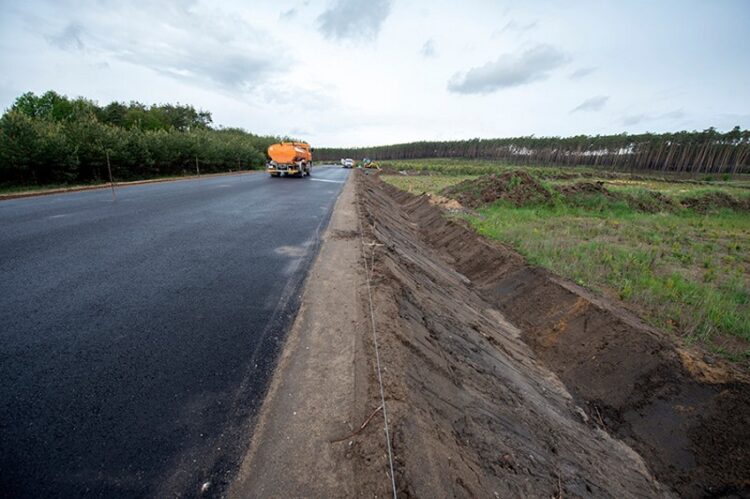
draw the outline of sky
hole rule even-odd
[[[750,51],[749,47],[750,0],[577,1],[573,0],[486,1],[352,0],[206,1],[0,0],[0,106],[4,111],[24,92],[56,91],[71,97],[83,96],[104,105],[112,101],[189,104],[211,112],[215,125],[243,128],[253,133],[291,136],[316,146],[362,146],[425,140],[653,132],[734,127],[750,128]]]

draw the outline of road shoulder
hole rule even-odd
[[[351,497],[355,495],[354,476],[355,471],[346,441],[334,442],[352,433],[362,411],[357,402],[366,387],[362,372],[367,367],[356,361],[362,330],[365,326],[358,294],[358,285],[361,281],[359,240],[357,236],[357,214],[354,199],[354,184],[352,180],[346,183],[334,209],[331,220],[305,286],[300,310],[288,336],[275,373],[255,427],[249,450],[229,491],[229,497]]]

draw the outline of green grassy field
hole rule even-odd
[[[745,179],[715,181],[675,178],[633,176],[609,172],[598,175],[590,169],[524,168],[550,193],[549,200],[513,204],[502,200],[463,214],[479,233],[511,245],[532,263],[548,268],[598,293],[619,299],[649,322],[681,336],[687,342],[698,341],[730,359],[744,363],[750,362],[750,211],[725,205],[726,199],[750,200],[750,183]],[[491,164],[470,162],[389,162],[389,171],[421,171],[420,175],[382,175],[385,181],[414,193],[444,194],[443,189],[486,173]],[[606,194],[574,191],[563,195],[558,188],[582,182],[602,182]],[[519,170],[498,164],[492,173]],[[685,207],[686,200],[692,200],[697,207]],[[479,171],[474,175],[467,174],[473,167]]]

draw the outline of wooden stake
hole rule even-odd
[[[113,179],[110,161],[109,152],[107,149],[106,154],[106,155],[108,170],[113,200],[114,201],[116,200],[116,196]]]

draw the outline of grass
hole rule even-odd
[[[613,170],[605,170],[584,166],[569,167],[547,166],[527,166],[521,167],[491,160],[471,159],[434,158],[434,159],[400,160],[384,161],[380,162],[381,166],[391,171],[403,171],[409,173],[424,173],[454,176],[471,175],[482,175],[494,173],[501,173],[521,168],[540,179],[553,179],[557,181],[574,181],[586,178],[595,178],[632,185],[639,185],[649,187],[660,184],[669,188],[679,189],[679,185],[684,183],[708,186],[727,187],[733,189],[750,189],[750,175],[746,174],[738,175],[734,178],[711,175],[666,174],[659,172],[633,172]]]
[[[738,198],[750,197],[744,180],[718,184],[671,182],[665,178],[612,183],[612,178],[601,178],[609,190],[629,194],[625,198],[591,194],[560,195],[554,187],[571,180],[555,179],[548,168],[526,169],[554,194],[551,202],[541,204],[532,200],[527,205],[515,206],[503,201],[481,208],[474,214],[464,215],[480,234],[508,243],[534,264],[545,267],[598,293],[620,299],[653,325],[678,334],[689,342],[699,341],[728,359],[750,361],[750,213],[716,206],[706,214],[683,208],[678,204],[681,199],[700,197],[717,191]],[[384,180],[408,191],[438,193],[447,186],[475,177],[462,173],[475,166],[460,166],[445,174],[451,165],[442,164],[440,174],[425,176],[385,175]],[[659,192],[676,204],[660,211],[646,212],[636,208],[637,200],[653,199],[653,192]],[[589,177],[591,170],[566,169],[564,173]]]
[[[476,178],[476,176],[468,175],[427,175],[423,176],[383,176],[387,181],[403,190],[416,194],[420,194],[424,192],[437,193],[446,187],[450,186],[468,179]]]
[[[610,191],[637,195],[645,193],[657,192],[678,201],[688,198],[705,196],[715,193],[723,193],[739,199],[750,199],[750,183],[745,181],[727,182],[696,182],[653,180],[631,180],[623,178],[600,179]],[[566,180],[555,180],[547,181],[551,185],[569,185],[580,181],[580,179],[568,179]]]
[[[41,192],[53,190],[74,188],[86,186],[101,185],[99,184],[89,184],[81,185],[77,184],[73,185],[61,184],[50,184],[42,186],[8,186],[0,185],[0,196],[4,195],[17,194],[36,192]]]
[[[396,171],[415,172],[455,176],[480,175],[503,172],[518,169],[518,166],[486,160],[473,160],[442,158],[437,159],[397,161],[384,161],[380,163],[381,167]],[[569,175],[571,171],[569,168],[533,166],[524,168],[531,173],[541,178],[553,178],[559,176]],[[593,175],[598,173],[595,169],[584,167],[577,167],[575,173],[577,175]]]

